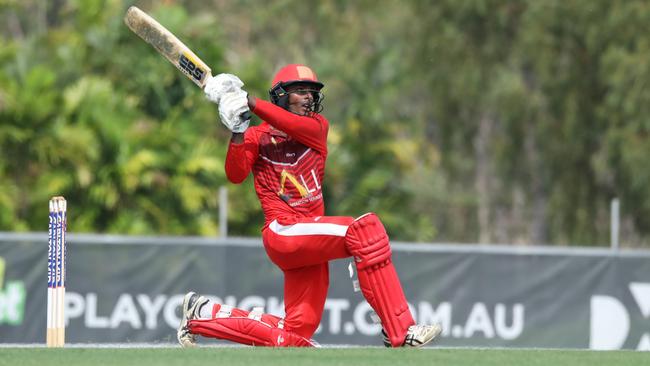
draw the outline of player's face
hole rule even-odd
[[[287,92],[289,96],[288,105],[290,112],[300,115],[308,115],[312,111],[314,102],[314,95],[315,90],[307,84],[297,84],[291,86],[287,88]]]

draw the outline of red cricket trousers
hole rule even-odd
[[[220,312],[218,304],[212,307],[213,315],[211,319],[193,319],[187,324],[192,333],[215,338],[227,339],[250,345],[283,346],[314,346],[310,339],[320,323],[329,285],[328,261],[354,256],[359,278],[359,283],[365,298],[380,318],[392,346],[397,347],[402,345],[409,327],[415,323],[410,312],[396,272],[390,258],[391,253],[385,229],[375,214],[369,213],[355,219],[348,217],[277,218],[263,230],[263,243],[269,258],[284,271],[284,281],[285,315],[282,328],[280,318],[265,313],[259,321],[250,318],[258,315],[239,309],[233,309],[224,317],[215,316],[215,312]]]
[[[310,339],[316,330],[321,320],[329,284],[329,272],[328,261],[336,259],[351,257],[350,252],[346,249],[345,236],[348,228],[355,220],[351,217],[318,216],[305,218],[295,217],[279,218],[271,222],[263,231],[262,236],[265,249],[271,261],[284,271],[285,330],[292,331],[305,338]]]

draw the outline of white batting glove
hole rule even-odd
[[[244,84],[236,75],[222,73],[208,79],[204,88],[204,92],[207,99],[217,104],[219,104],[222,98],[225,93],[240,90]]]
[[[243,133],[248,128],[250,120],[250,110],[248,106],[248,100],[247,93],[240,89],[228,92],[227,92],[222,95],[220,99],[219,110],[219,114],[222,122],[228,129],[234,133]]]

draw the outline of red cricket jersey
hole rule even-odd
[[[324,205],[321,186],[323,180],[327,155],[327,138],[329,123],[320,113],[309,116],[299,116],[264,100],[256,99],[256,106],[253,112],[263,120],[262,124],[248,128],[244,136],[244,143],[238,144],[230,142],[226,159],[225,168],[228,179],[234,183],[242,183],[252,170],[256,192],[260,200],[265,217],[265,227],[273,220],[282,217],[324,216]]]

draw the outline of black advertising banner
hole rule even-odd
[[[534,347],[650,350],[650,253],[642,251],[616,251],[587,249],[563,249],[422,244],[393,244],[394,261],[416,320],[423,323],[440,322],[444,329],[438,346]],[[213,300],[249,310],[261,306],[269,313],[283,316],[282,274],[267,258],[259,239],[174,238],[79,235],[68,235],[67,281],[65,308],[67,343],[174,343],[183,294],[190,290],[211,296]],[[46,327],[47,235],[0,233],[0,343],[44,343]],[[323,344],[381,345],[380,326],[372,321],[372,311],[359,292],[354,292],[348,269],[349,260],[339,260],[330,265],[330,290],[320,328],[314,338]]]

